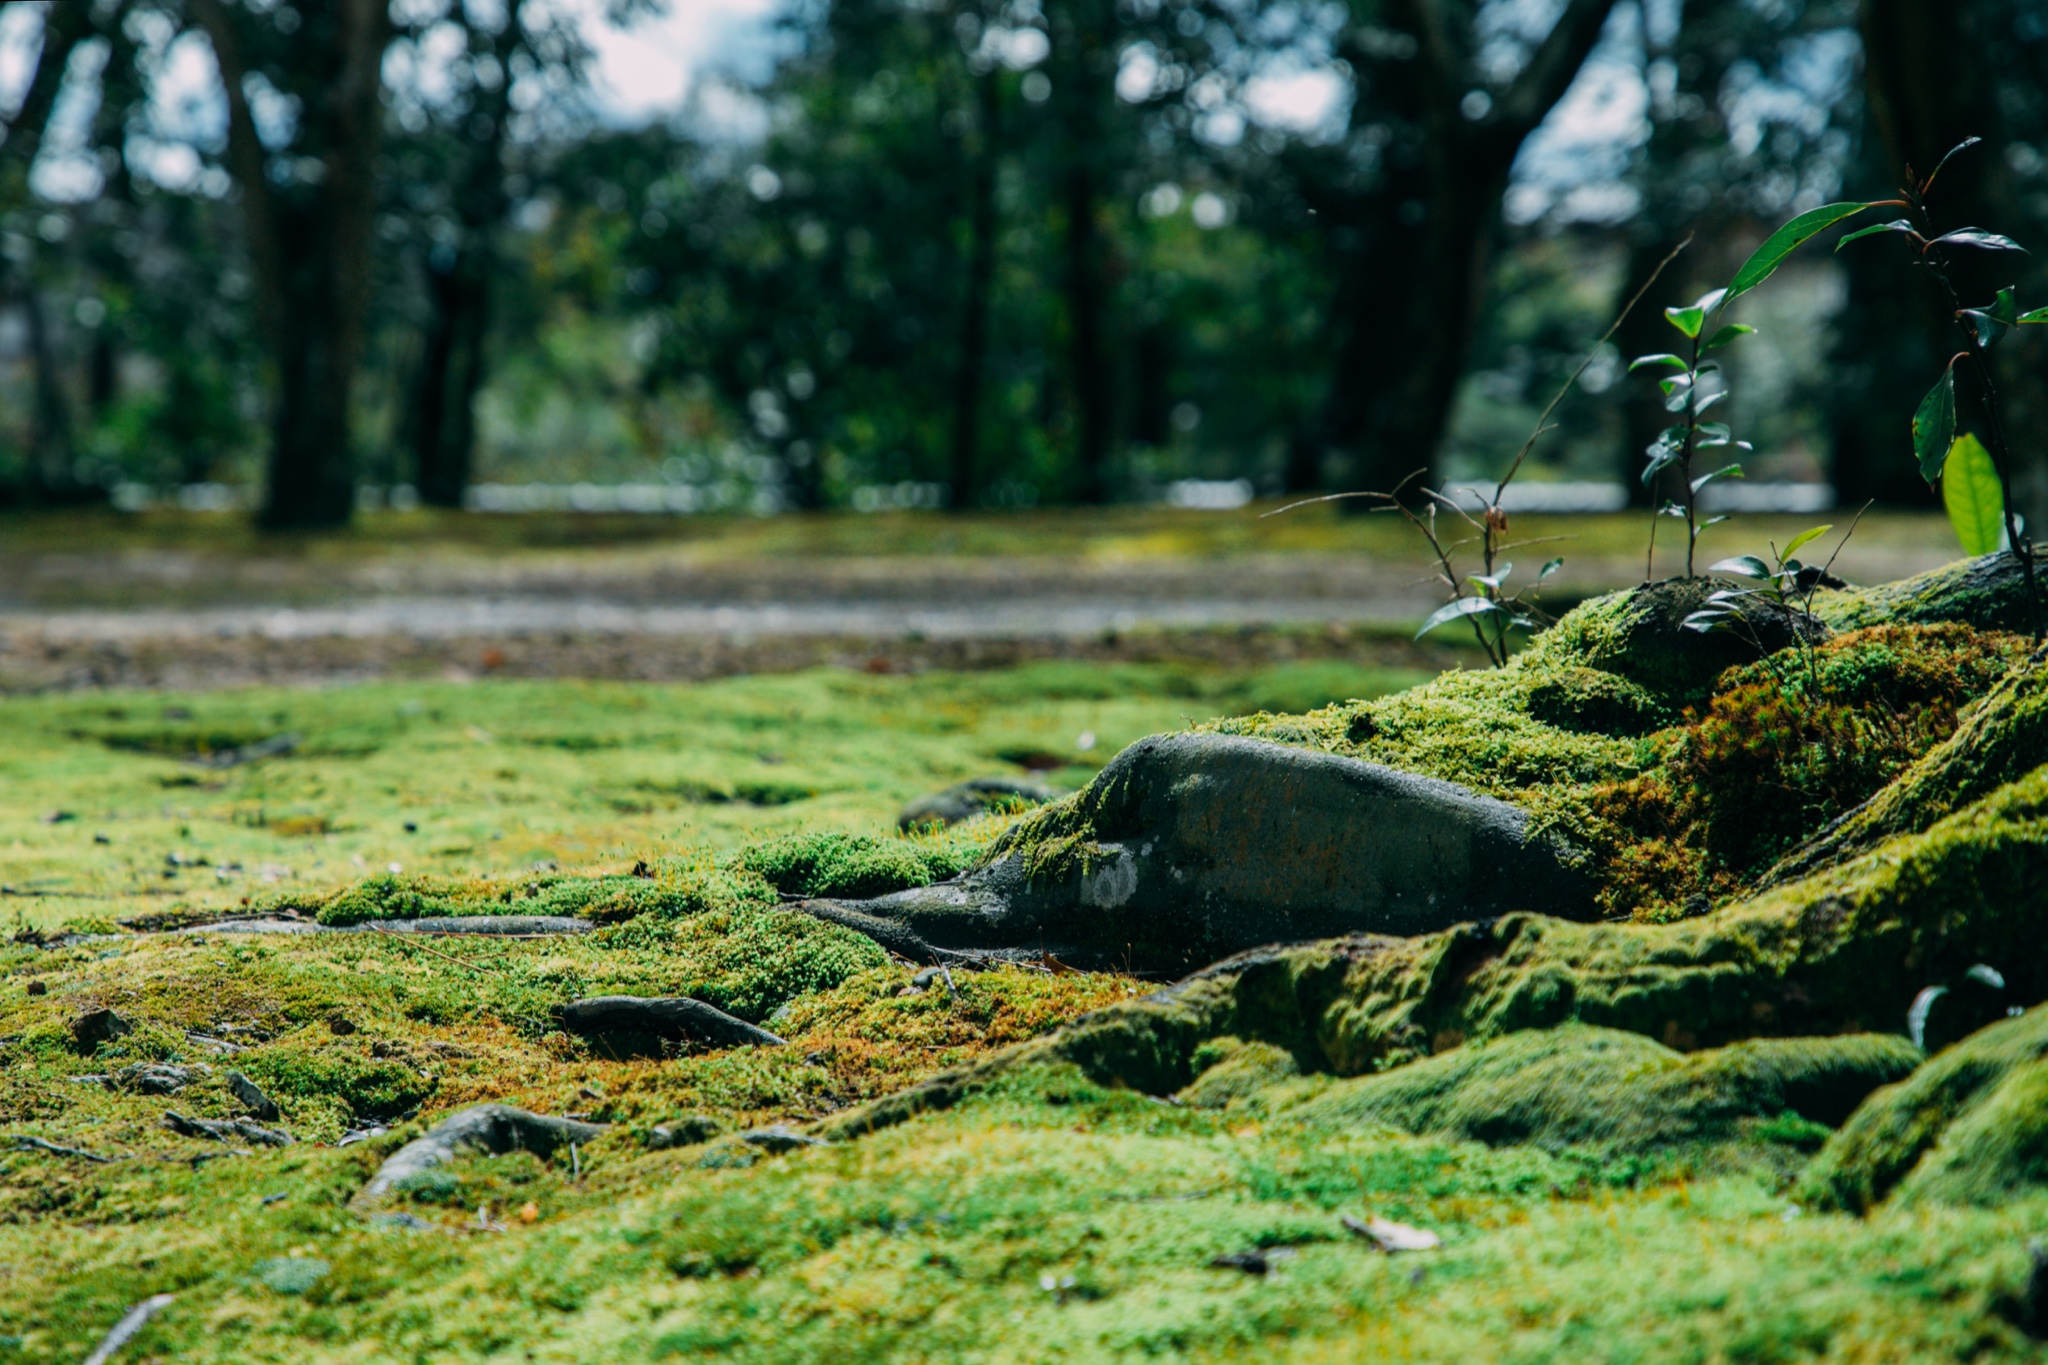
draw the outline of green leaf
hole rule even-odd
[[[1710,340],[1703,346],[1703,351],[1710,351],[1730,343],[1741,336],[1756,333],[1757,329],[1752,326],[1741,324],[1727,324],[1718,329]]]
[[[1488,598],[1474,596],[1461,598],[1434,612],[1415,635],[1416,639],[1445,624],[1461,618],[1482,614],[1505,611],[1503,607]]]
[[[1687,338],[1696,339],[1703,327],[1706,310],[1695,305],[1687,307],[1667,307],[1664,311],[1667,320]]]
[[[1983,138],[1976,136],[1970,136],[1946,152],[1920,188],[1923,196],[1930,190],[1935,180],[1950,158],[1958,153],[1981,143]]]
[[[1565,561],[1562,557],[1557,557],[1546,562],[1539,571],[1536,582],[1540,583],[1559,570]]]
[[[1973,557],[1992,553],[2004,547],[2003,497],[1995,466],[1987,449],[1974,434],[1965,432],[1956,438],[1949,450],[1942,477],[1942,495],[1948,516],[1965,553]]]
[[[1674,354],[1666,353],[1642,355],[1634,359],[1629,366],[1629,373],[1654,365],[1681,371],[1688,369],[1686,361]],[[2043,313],[2048,315],[2048,309],[2043,309]]]
[[[1842,202],[1823,206],[1797,216],[1774,232],[1749,258],[1737,272],[1722,301],[1723,305],[1763,283],[1795,249],[1826,229],[1871,207],[1869,203]]]
[[[1489,589],[1495,594],[1499,592],[1503,581],[1510,576],[1513,566],[1511,562],[1502,564],[1497,573],[1490,575],[1475,574],[1467,576],[1469,581]]]
[[[1915,455],[1923,478],[1931,485],[1939,478],[1954,438],[1956,413],[1952,360],[1940,379],[1919,404],[1911,424]]]
[[[2016,321],[2020,324],[2041,324],[2048,323],[2048,307],[2032,310],[2019,316]]]
[[[1957,316],[1967,320],[1972,329],[1979,349],[1987,350],[1999,340],[2001,334],[1996,320],[1987,310],[1962,309]]]
[[[1832,529],[1832,524],[1824,524],[1799,533],[1788,543],[1781,555],[1781,561],[1790,561],[1792,555],[1799,549],[1823,536]]]
[[[1731,464],[1700,476],[1691,481],[1691,491],[1696,494],[1709,484],[1721,478],[1745,478],[1741,464]]]
[[[2009,250],[2023,253],[2027,250],[2010,238],[1978,228],[1963,228],[1945,234],[1933,240],[1930,245],[1948,245],[1969,246],[1992,250]]]
[[[1767,579],[1772,575],[1771,568],[1755,555],[1744,555],[1722,560],[1709,566],[1708,574],[1731,573],[1758,580]]]
[[[1709,313],[1722,304],[1728,293],[1727,289],[1721,288],[1708,291],[1699,298],[1690,306],[1700,310],[1704,313]]]
[[[1890,233],[1901,233],[1919,240],[1919,234],[1912,223],[1905,219],[1896,219],[1889,222],[1863,228],[1847,234],[1837,243],[1836,252],[1853,241],[1876,235]]]

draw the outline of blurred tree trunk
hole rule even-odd
[[[1491,95],[1483,108],[1465,101],[1487,85],[1477,66],[1477,9],[1465,0],[1394,0],[1390,16],[1416,43],[1406,66],[1420,131],[1413,148],[1394,149],[1371,225],[1358,224],[1357,245],[1341,255],[1335,319],[1337,362],[1313,442],[1289,461],[1294,481],[1321,484],[1333,476],[1347,488],[1389,490],[1415,470],[1433,465],[1466,360],[1499,230],[1502,197],[1519,148],[1566,91],[1597,40],[1614,0],[1570,0],[1554,27],[1507,88]]]
[[[1114,100],[1113,20],[1101,0],[1071,0],[1054,11],[1053,98],[1061,105],[1062,163],[1058,190],[1064,221],[1064,271],[1068,364],[1074,404],[1077,500],[1088,504],[1106,501],[1110,493],[1107,466],[1112,434],[1113,388],[1107,366],[1106,323],[1109,305],[1106,242],[1098,220],[1105,115]]]
[[[1001,111],[999,77],[993,69],[974,76],[979,140],[973,157],[969,185],[969,228],[971,241],[965,285],[958,368],[954,383],[954,416],[950,453],[952,509],[968,511],[978,503],[981,487],[979,451],[982,399],[987,361],[990,301],[995,265],[997,220],[995,199]]]
[[[25,492],[34,499],[61,497],[72,490],[74,436],[71,406],[35,274],[34,260],[0,256],[0,297],[11,297],[23,308],[35,398]],[[0,205],[30,205],[32,196],[27,184],[75,48],[95,31],[90,5],[79,3],[55,5],[47,9],[35,69],[20,104],[6,124],[6,141],[0,145]]]
[[[274,159],[258,135],[247,88],[254,70],[245,63],[237,18],[222,0],[191,0],[192,9],[213,45],[228,105],[228,165],[238,189],[257,289],[259,321],[270,345],[275,388],[268,484],[259,522],[272,530],[345,525],[355,506],[351,407],[369,300],[375,162],[380,130],[383,55],[392,33],[386,0],[301,0],[301,36],[290,44],[294,83],[305,91],[293,148]]]
[[[501,74],[495,89],[483,91],[465,126],[470,132],[463,178],[457,187],[456,206],[461,236],[443,261],[429,256],[428,269],[433,316],[428,328],[414,401],[413,442],[417,488],[424,503],[459,509],[472,476],[476,436],[475,401],[485,379],[492,278],[498,264],[497,237],[508,207],[503,162],[506,125],[510,117],[511,61],[523,41],[520,13],[522,0],[506,0],[501,28],[490,37],[487,49]],[[477,52],[479,36],[462,5],[452,12],[469,36],[469,52]]]
[[[2004,37],[1995,30],[1996,6],[1917,0],[1864,0],[1862,12],[1866,93],[1871,123],[1889,157],[1895,184],[1912,174],[1927,176],[1948,150],[1971,136],[1984,137],[1987,145],[1961,155],[1943,171],[1929,200],[1935,223],[1943,230],[1973,225],[2004,232],[2025,231],[2012,217],[2025,199],[2005,155],[2016,136],[2006,125],[1997,90],[1980,57]],[[2027,433],[2048,430],[2048,370],[2035,346],[2006,344],[1992,354],[2007,430],[2014,433],[2016,499],[2030,526],[2048,525],[2048,451]],[[1911,277],[1896,253],[1883,253],[1897,271],[1890,286],[1917,317],[1935,365],[1960,348],[1961,338],[1948,301],[1931,282]],[[1975,307],[2024,274],[2034,282],[2019,295],[2038,305],[2043,271],[2006,253],[1958,252],[1951,263],[1964,303]],[[1892,433],[1878,432],[1860,461],[1882,485],[1887,461],[1910,466],[1908,426],[1888,423]],[[1931,367],[1918,377],[1905,404],[1896,406],[1910,421],[1910,407],[1939,374]],[[1967,428],[1974,384],[1959,385]],[[2035,81],[2048,80],[2048,71],[2036,71]]]

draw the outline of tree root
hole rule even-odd
[[[599,996],[574,1001],[561,1009],[561,1024],[567,1031],[589,1038],[601,1039],[617,1048],[639,1053],[659,1052],[659,1040],[686,1039],[718,1046],[785,1046],[787,1040],[698,1000],[685,997],[649,998],[626,996]]]
[[[608,1131],[605,1125],[539,1115],[506,1104],[482,1104],[458,1111],[390,1156],[351,1202],[358,1207],[389,1194],[404,1181],[451,1161],[465,1148],[496,1155],[524,1149],[546,1158],[563,1145],[586,1142]]]
[[[29,1135],[18,1135],[12,1141],[12,1151],[39,1151],[54,1155],[79,1158],[95,1163],[108,1164],[120,1159],[86,1150],[54,1143],[40,1137]]]
[[[592,921],[578,917],[535,915],[477,915],[377,921],[336,927],[301,919],[275,918],[250,918],[225,920],[171,930],[178,934],[319,934],[380,932],[390,934],[446,935],[477,935],[507,937],[529,937],[587,933],[596,927]]]
[[[250,1119],[214,1120],[190,1118],[173,1111],[165,1111],[164,1124],[173,1131],[185,1136],[225,1143],[238,1138],[260,1145],[278,1147],[289,1146],[293,1140],[288,1133],[263,1127]]]
[[[902,924],[863,912],[840,902],[813,899],[792,903],[788,908],[864,935],[889,951],[909,960],[942,965],[950,964],[983,969],[1003,953],[965,952],[936,947]]]

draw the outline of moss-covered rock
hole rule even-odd
[[[1586,1145],[1619,1152],[1646,1153],[1662,1148],[1726,1142],[1741,1136],[1745,1121],[1777,1118],[1787,1113],[1830,1126],[1840,1123],[1873,1089],[1906,1076],[1921,1059],[1918,1051],[1902,1037],[1863,1034],[1817,1038],[1759,1039],[1684,1055],[1638,1034],[1572,1024],[1462,1046],[1393,1071],[1342,1081],[1285,1116],[1308,1126],[1349,1132],[1385,1124],[1411,1133],[1456,1136],[1493,1144]]]
[[[1864,1212],[1884,1200],[1993,1204],[2014,1198],[2031,1186],[2048,1185],[2048,1008],[2035,1008],[2018,1017],[1987,1027],[1934,1057],[1907,1079],[1874,1093],[1815,1158],[1803,1181],[1804,1196],[1821,1205]]]
[[[853,1133],[953,1102],[1010,1065],[1046,1060],[1073,1061],[1099,1080],[1167,1095],[1194,1081],[1197,1048],[1227,1035],[1284,1048],[1304,1070],[1351,1076],[1402,1065],[1473,1042],[1576,1023],[1639,1034],[1682,1052],[1748,1040],[1903,1030],[1912,999],[1925,986],[1959,979],[1976,963],[1995,965],[2018,1005],[2048,998],[2048,964],[2037,948],[2048,936],[2048,767],[1919,834],[1893,839],[1856,861],[1710,914],[1668,925],[1584,924],[1519,913],[1413,938],[1359,936],[1260,950],[1223,961],[1151,997],[1088,1016],[1051,1038],[836,1119],[835,1128]]]
[[[1290,1051],[1267,1042],[1248,1042],[1230,1035],[1204,1042],[1191,1057],[1191,1065],[1198,1073],[1195,1080],[1174,1097],[1179,1103],[1198,1108],[1223,1108],[1258,1097],[1270,1091],[1277,1084],[1301,1076],[1300,1064]]]
[[[1817,593],[1814,612],[1838,631],[1883,624],[1927,624],[1955,621],[1982,630],[2025,632],[2032,630],[2022,567],[2010,552],[1999,552],[1974,559],[1959,561],[1904,580],[1872,586]]]
[[[1567,916],[1592,914],[1592,888],[1561,841],[1535,832],[1525,811],[1461,787],[1331,755],[1215,734],[1153,736],[1126,749],[1081,794],[1020,820],[995,844],[990,862],[954,883],[859,902],[858,914],[909,928],[934,950],[1052,953],[1071,963],[1178,973],[1259,943],[1365,931],[1422,933],[1466,917],[1529,909]]]

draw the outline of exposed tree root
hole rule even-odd
[[[686,1039],[718,1046],[784,1046],[787,1040],[702,1002],[688,997],[645,998],[628,996],[601,996],[577,1000],[562,1008],[562,1025],[567,1031],[606,1042],[617,1051],[643,1053],[658,1050],[659,1040]]]
[[[456,1112],[422,1136],[406,1144],[388,1158],[352,1202],[359,1206],[389,1194],[404,1181],[451,1161],[465,1148],[499,1155],[522,1149],[546,1157],[563,1145],[590,1141],[606,1131],[606,1125],[541,1115],[503,1104],[482,1104]]]

